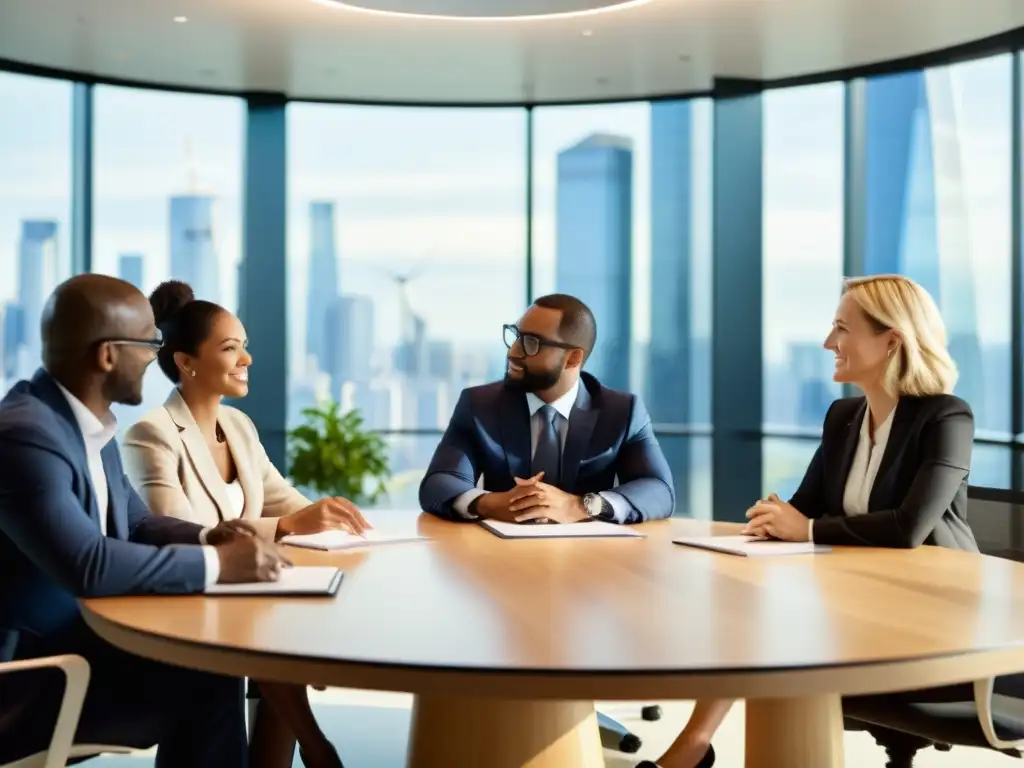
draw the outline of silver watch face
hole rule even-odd
[[[601,513],[602,509],[601,497],[596,494],[587,494],[584,498],[584,503],[590,515],[596,517]]]

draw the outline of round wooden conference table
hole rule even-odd
[[[843,764],[840,694],[885,692],[967,681],[1024,668],[1024,564],[928,546],[914,550],[838,549],[822,555],[744,558],[673,545],[673,536],[735,533],[736,526],[678,519],[639,525],[645,539],[502,540],[475,524],[447,522],[416,513],[392,512],[373,516],[379,527],[412,526],[432,540],[331,554],[290,548],[296,564],[336,564],[346,573],[335,597],[135,597],[83,600],[86,621],[106,640],[133,653],[177,665],[264,680],[416,693],[407,763],[410,768],[592,768],[603,765],[593,699],[641,700],[735,697],[747,699],[747,768],[834,768]]]

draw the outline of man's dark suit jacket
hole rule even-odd
[[[80,618],[76,598],[147,593],[193,593],[204,589],[205,565],[200,546],[164,546],[176,544],[197,545],[201,526],[167,517],[152,516],[125,476],[115,439],[101,453],[109,488],[109,521],[107,536],[102,536],[99,515],[108,513],[96,507],[83,438],[66,398],[49,375],[41,370],[29,381],[18,382],[0,403],[0,634],[20,633],[24,639],[48,640],[73,627]]]
[[[603,387],[594,377],[584,373],[570,416],[562,459],[560,489],[576,495],[613,490],[631,504],[627,524],[671,516],[675,503],[671,471],[654,434],[649,415],[639,397]],[[531,477],[532,452],[530,414],[525,394],[507,389],[501,381],[464,390],[422,482],[419,494],[422,509],[450,520],[464,519],[452,507],[455,498],[475,488],[482,473],[486,491],[505,492],[515,485],[514,479]]]
[[[908,548],[930,544],[971,551],[979,550],[967,520],[967,488],[974,434],[974,419],[969,404],[951,394],[922,397],[901,396],[894,414],[887,443],[869,499],[869,513],[846,517],[843,508],[843,497],[867,405],[864,397],[835,400],[825,417],[822,440],[799,487],[789,503],[806,516],[813,519],[813,541],[823,544]]]

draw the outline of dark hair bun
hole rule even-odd
[[[149,299],[157,325],[160,326],[171,321],[180,313],[184,306],[195,299],[194,291],[188,284],[181,281],[171,280],[160,284],[152,293]]]

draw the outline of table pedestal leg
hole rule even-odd
[[[517,701],[441,696],[418,696],[415,701],[407,761],[407,768],[566,768],[603,768],[604,760],[593,702]]]
[[[751,699],[746,701],[746,768],[844,768],[842,705],[838,694],[790,699]]]

